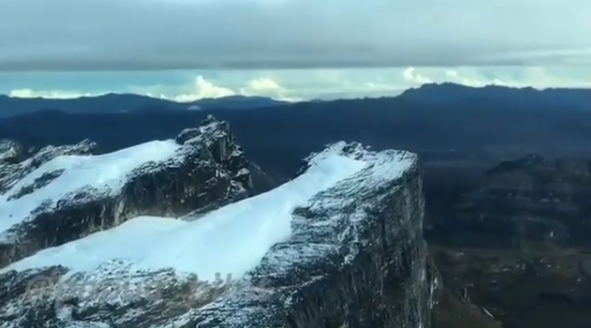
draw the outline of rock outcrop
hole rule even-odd
[[[251,195],[253,191],[252,177],[249,168],[251,164],[236,143],[227,123],[209,116],[199,127],[183,130],[176,139],[167,141],[167,149],[174,149],[169,156],[155,154],[153,159],[139,163],[128,172],[123,172],[116,186],[103,186],[103,172],[93,172],[84,166],[91,160],[101,161],[102,156],[119,156],[114,153],[82,159],[69,167],[63,163],[74,160],[72,156],[58,162],[62,155],[89,155],[97,152],[97,145],[89,140],[70,146],[48,146],[33,154],[24,155],[16,143],[6,141],[0,144],[0,228],[0,268],[45,248],[59,245],[120,224],[133,217],[144,215],[177,217],[204,208],[219,206]],[[93,175],[98,184],[82,184],[64,194],[49,195],[38,204],[32,204],[32,195],[45,187],[57,184],[59,177],[81,167],[88,170],[87,175]],[[76,181],[58,181],[63,185]],[[111,169],[122,170],[116,163]],[[25,209],[30,206],[30,213]],[[75,176],[80,179],[86,176]]]
[[[440,281],[432,269],[428,269],[426,244],[422,234],[424,207],[420,166],[414,154],[396,151],[373,152],[357,144],[338,143],[310,157],[308,161],[332,153],[366,162],[364,169],[317,194],[304,206],[296,208],[291,215],[292,236],[268,250],[258,265],[242,279],[204,286],[193,279],[180,276],[172,270],[161,270],[157,272],[137,272],[131,276],[123,265],[112,263],[120,271],[110,268],[87,274],[70,274],[68,268],[56,266],[0,274],[0,286],[6,289],[0,295],[2,328],[32,326],[40,323],[49,328],[66,327],[187,327],[214,328],[274,327],[295,328],[322,327],[329,328],[430,327],[431,313]],[[133,288],[108,288],[110,283],[130,280]],[[87,292],[95,286],[99,293]]]
[[[15,183],[47,162],[59,156],[66,155],[93,155],[98,153],[98,145],[90,140],[86,139],[74,145],[47,146],[36,152],[24,151],[19,143],[11,140],[0,140],[0,194],[9,190]]]
[[[484,180],[477,189],[462,195],[449,216],[437,221],[434,228],[438,235],[448,235],[456,244],[481,246],[490,245],[496,247],[502,244],[508,247],[521,247],[522,243],[535,242],[547,242],[566,244],[582,244],[591,245],[589,237],[591,233],[591,179],[591,161],[557,159],[553,161],[534,154],[517,160],[503,162],[488,171]]]

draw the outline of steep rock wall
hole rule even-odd
[[[217,327],[279,327],[292,328],[325,327],[329,328],[430,327],[431,311],[438,282],[427,267],[427,252],[422,233],[424,206],[420,166],[414,154],[390,151],[372,154],[355,144],[341,148],[347,156],[364,157],[374,162],[353,178],[344,181],[334,188],[318,195],[309,206],[295,210],[293,220],[294,235],[291,239],[272,248],[253,272],[251,285],[238,290],[228,298],[211,304],[187,316],[186,327],[212,328]],[[403,159],[411,162],[400,175],[387,174]]]

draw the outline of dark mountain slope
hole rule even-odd
[[[410,89],[405,91],[402,96],[408,99],[412,99],[424,103],[436,104],[449,103],[460,103],[468,101],[475,101],[501,103],[508,103],[516,105],[523,109],[529,108],[535,110],[541,107],[564,107],[575,108],[583,110],[591,110],[591,90],[579,88],[572,89],[562,88],[551,88],[540,90],[531,87],[515,88],[495,85],[491,85],[483,87],[471,87],[450,83],[443,83],[439,84],[427,84],[417,88]]]
[[[399,97],[391,98],[346,100],[318,103],[301,103],[285,106],[260,108],[244,111],[225,109],[194,111],[154,111],[144,112],[71,114],[55,110],[39,111],[0,120],[0,138],[13,138],[30,147],[51,144],[71,144],[88,137],[101,144],[104,151],[110,151],[156,138],[168,138],[181,128],[187,127],[205,118],[208,112],[230,122],[242,144],[264,166],[276,166],[282,172],[294,172],[298,159],[329,142],[340,140],[356,140],[380,148],[404,148],[419,152],[425,159],[460,158],[459,154],[473,158],[485,159],[491,156],[521,155],[533,151],[545,153],[579,153],[591,150],[591,112],[567,108],[541,107],[534,111],[516,106],[511,103],[472,102],[468,101],[457,104],[426,104]],[[284,161],[292,166],[287,167],[276,161]]]
[[[5,117],[33,112],[40,110],[53,109],[59,109],[69,113],[116,112],[132,111],[177,110],[197,109],[226,108],[242,109],[287,104],[287,103],[264,97],[231,96],[214,99],[210,98],[184,103],[177,102],[169,100],[133,94],[114,94],[113,93],[94,97],[84,97],[72,99],[19,98],[14,98],[3,95],[0,95],[0,117]]]
[[[0,138],[14,138],[27,147],[50,144],[71,144],[87,138],[97,141],[104,152],[118,149],[145,141],[172,137],[179,129],[193,125],[213,111],[217,117],[231,122],[234,133],[248,155],[268,172],[279,173],[286,178],[299,167],[300,159],[329,142],[343,139],[360,141],[378,148],[402,148],[418,152],[425,166],[424,187],[427,217],[445,220],[455,220],[446,210],[464,200],[465,191],[486,188],[483,171],[502,159],[519,157],[529,153],[537,153],[552,157],[591,157],[591,111],[585,110],[586,90],[573,91],[573,96],[551,101],[539,95],[548,92],[529,89],[490,88],[485,90],[446,85],[429,85],[394,98],[347,100],[319,103],[305,103],[240,111],[228,109],[196,111],[146,111],[142,112],[70,114],[56,110],[31,113],[0,120]],[[589,267],[589,253],[561,249],[554,244],[518,249],[461,249],[448,245],[438,245],[430,239],[434,255],[444,252],[443,260],[436,256],[437,265],[444,277],[457,277],[457,292],[497,315],[502,309],[507,314],[499,316],[507,328],[540,327],[588,327],[575,322],[588,324],[588,315],[571,304],[574,300],[588,307],[587,289],[571,286],[589,270],[580,269],[581,275],[574,275],[567,280],[553,268]],[[460,304],[452,300],[440,307],[444,309]],[[564,290],[575,290],[582,295],[563,294]],[[477,307],[474,312],[489,315]],[[546,277],[559,277],[553,283]],[[464,327],[454,322],[449,327]],[[499,265],[504,273],[499,279]],[[465,318],[471,313],[461,314]]]

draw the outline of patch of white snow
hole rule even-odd
[[[42,165],[19,181],[9,190],[0,196],[0,233],[25,220],[30,213],[45,201],[50,200],[53,207],[59,199],[63,198],[68,194],[82,189],[86,187],[92,187],[107,193],[120,190],[126,181],[127,175],[134,169],[149,162],[157,162],[164,161],[174,156],[180,147],[174,140],[149,142],[103,155],[91,156],[81,156],[69,155],[59,156]],[[13,199],[8,199],[24,187],[29,186],[44,174],[64,169],[63,173],[48,184],[36,190],[32,193]]]
[[[266,193],[231,204],[209,213],[194,221],[184,221],[164,218],[144,217],[135,218],[113,229],[96,233],[79,240],[41,251],[36,254],[14,263],[0,271],[15,269],[19,270],[52,265],[63,265],[75,271],[93,272],[102,264],[119,260],[131,265],[131,270],[156,270],[173,267],[178,273],[196,273],[201,281],[213,281],[219,274],[237,279],[258,265],[265,254],[274,244],[287,240],[292,234],[291,222],[293,210],[297,207],[306,205],[314,195],[361,171],[368,163],[339,154],[325,155],[320,159],[316,160],[304,174]]]

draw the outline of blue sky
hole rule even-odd
[[[109,92],[132,92],[183,100],[232,94],[263,95],[291,99],[372,96],[393,94],[427,81],[448,81],[474,85],[495,83],[519,86],[586,86],[591,74],[590,1],[579,0],[287,0],[1,0],[0,8],[0,93],[22,96],[49,96],[62,97]]]

